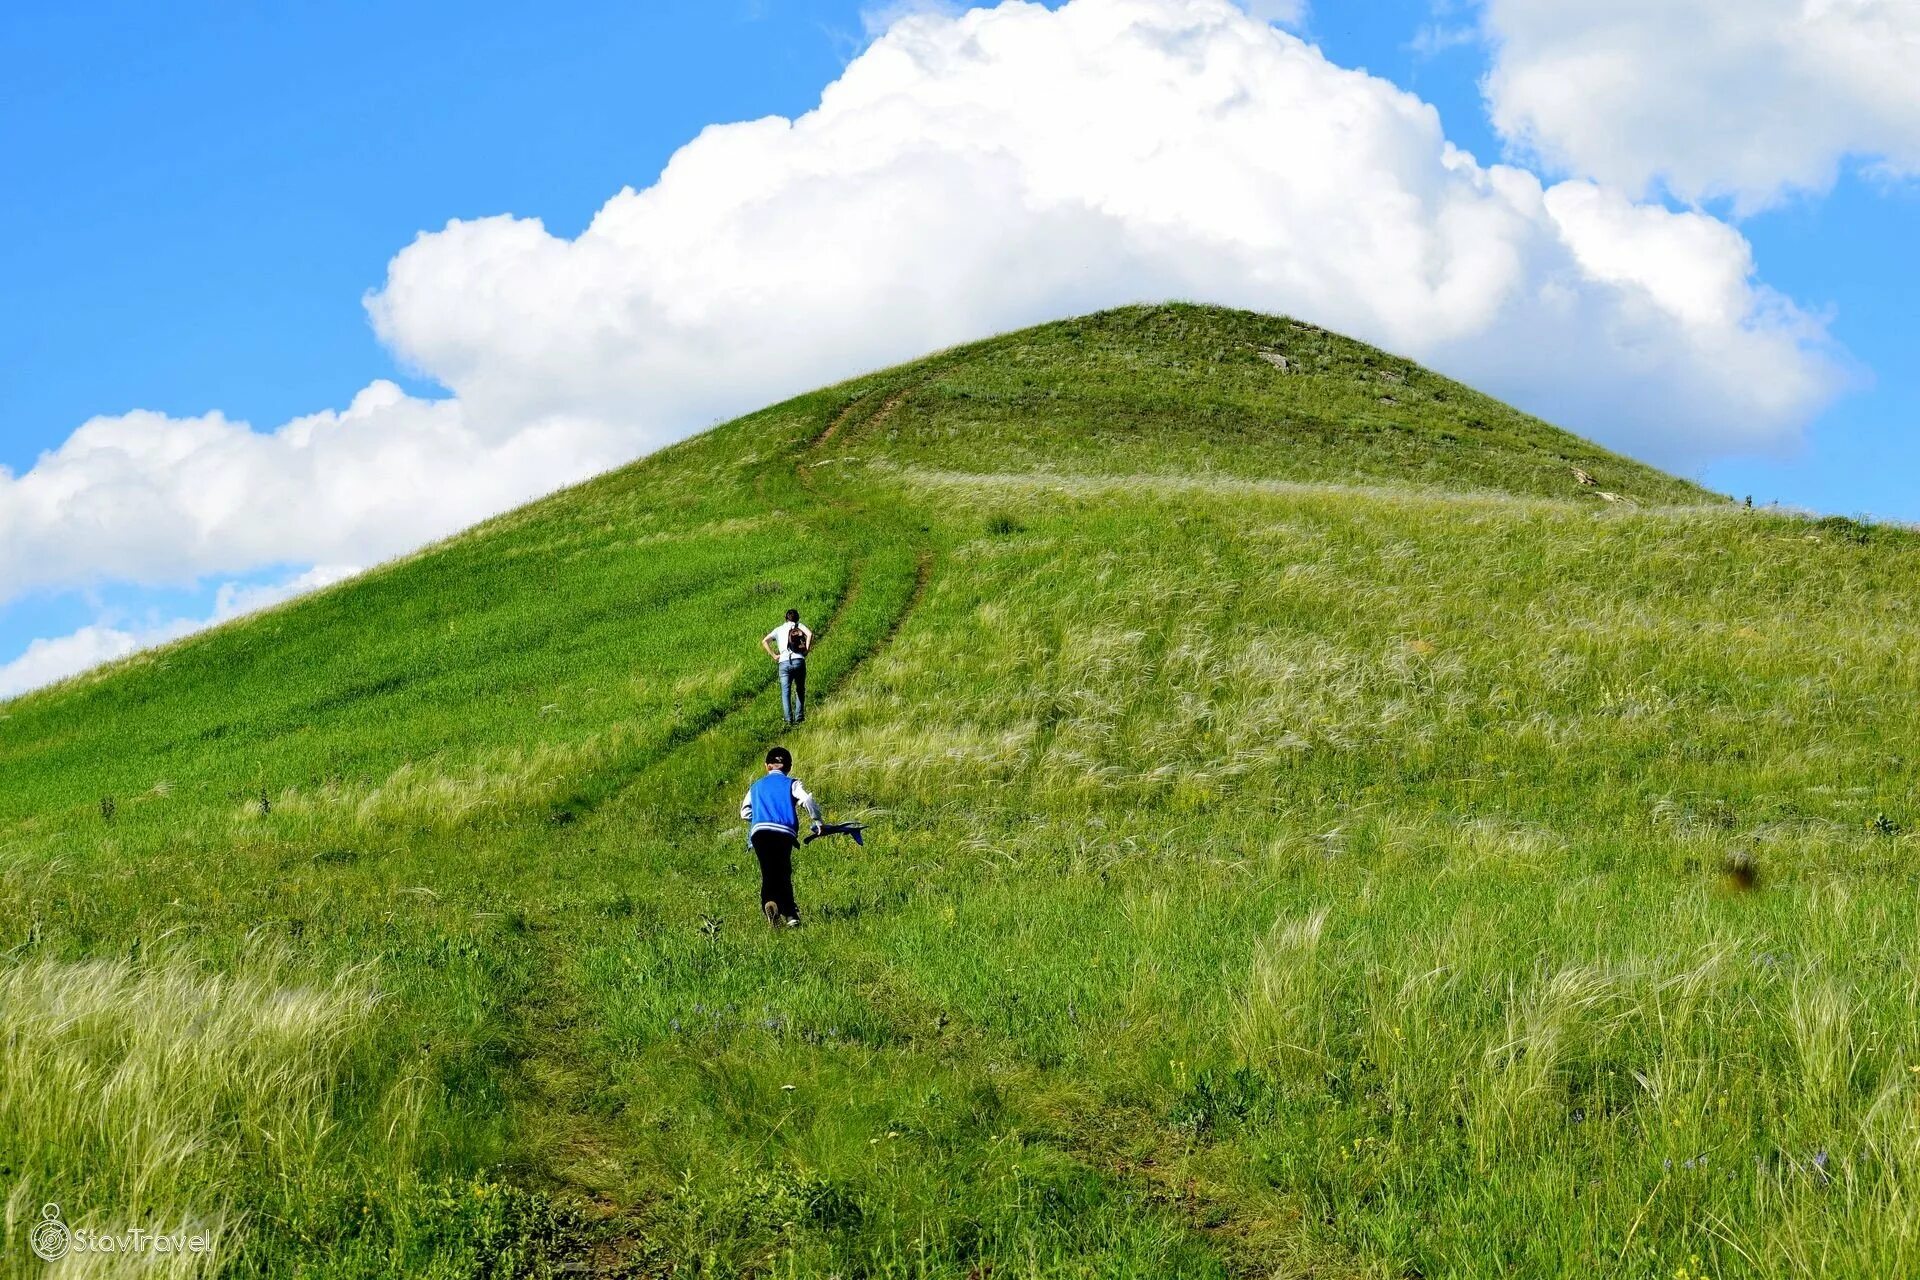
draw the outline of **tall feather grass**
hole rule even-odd
[[[333,1094],[365,1048],[377,997],[356,974],[316,985],[296,978],[284,958],[258,949],[234,972],[222,974],[180,961],[26,961],[0,971],[0,1150],[7,1176],[6,1227],[16,1241],[37,1221],[43,1203],[58,1203],[68,1225],[115,1233],[134,1226],[157,1232],[206,1233],[216,1245],[214,1254],[175,1256],[170,1265],[213,1269],[217,1257],[235,1250],[254,1219],[275,1209],[258,1198],[261,1187],[274,1187],[277,1198],[321,1189],[340,1138]],[[401,1092],[394,1097],[388,1139],[401,1147],[413,1140],[412,1115]],[[33,1265],[10,1251],[4,1261],[9,1270]],[[105,1263],[76,1257],[74,1275]]]

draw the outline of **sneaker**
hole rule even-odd
[[[777,903],[769,901],[763,904],[763,914],[770,926],[779,927],[787,921],[780,911]]]
[[[791,929],[801,927],[802,923],[798,917],[783,917],[783,921],[784,927]]]

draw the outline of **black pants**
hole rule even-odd
[[[792,855],[795,845],[795,837],[783,831],[764,829],[752,832],[751,845],[759,862],[761,873],[761,903],[775,902],[779,911],[789,918],[797,919],[799,914],[794,898],[792,879]]]

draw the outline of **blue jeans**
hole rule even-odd
[[[783,714],[786,723],[793,724],[804,720],[805,708],[806,663],[803,658],[790,658],[779,662],[779,681]]]

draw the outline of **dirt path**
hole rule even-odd
[[[842,429],[861,407],[880,393],[870,392],[852,401],[830,420],[826,428],[808,443],[808,452],[816,452],[836,437]],[[876,425],[886,420],[917,390],[930,379],[928,375],[890,394],[862,425]]]

